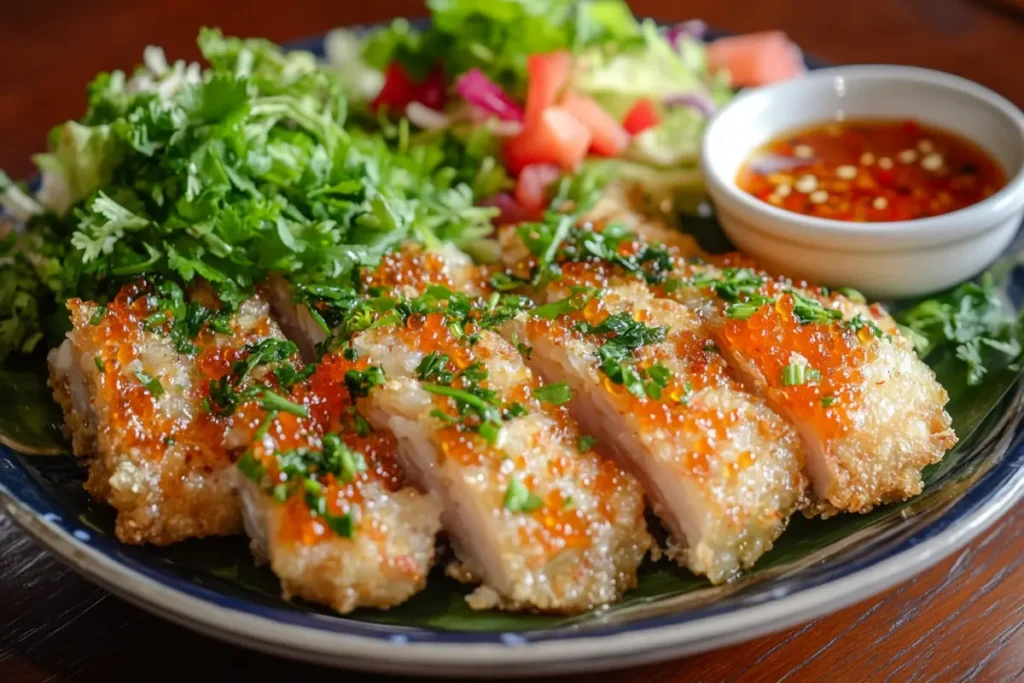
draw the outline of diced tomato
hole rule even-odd
[[[412,101],[418,102],[432,109],[439,111],[444,109],[446,97],[445,76],[443,69],[439,66],[434,66],[423,83],[419,85],[414,98]]]
[[[392,62],[386,69],[384,82],[382,88],[371,103],[371,109],[376,110],[385,105],[393,111],[404,112],[405,106],[411,101],[410,97],[415,85],[403,67],[397,62]]]
[[[724,69],[729,71],[732,86],[758,86],[792,78],[805,72],[805,66],[800,51],[781,30],[764,32],[721,38],[714,41],[707,47],[707,60],[712,71]]]
[[[552,163],[566,170],[575,170],[585,157],[592,140],[591,131],[564,108],[556,106],[546,108],[533,123],[528,123],[521,133],[507,142],[503,149],[506,164],[514,174],[518,174],[526,167],[532,164]]]
[[[592,137],[590,150],[599,155],[609,157],[619,156],[629,144],[629,133],[592,98],[568,92],[563,99],[562,106],[578,120],[590,130]]]
[[[660,122],[660,115],[655,105],[650,99],[644,98],[640,98],[634,104],[627,113],[623,121],[623,127],[630,135],[636,135],[650,128],[657,126]]]
[[[519,175],[515,191],[516,203],[532,215],[539,215],[546,209],[548,204],[547,191],[549,186],[558,180],[562,172],[557,166],[547,163],[527,165]]]
[[[371,109],[375,111],[383,106],[387,106],[392,112],[403,113],[409,103],[418,102],[432,109],[439,110],[443,109],[445,102],[445,82],[443,70],[438,66],[433,67],[423,83],[415,82],[401,64],[396,61],[387,66],[383,87],[371,103]]]
[[[528,56],[527,67],[529,80],[526,98],[525,120],[527,124],[538,119],[543,111],[555,103],[568,81],[572,65],[571,54],[567,51],[563,50],[545,54],[536,54]]]

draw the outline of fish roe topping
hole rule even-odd
[[[284,507],[285,514],[278,528],[279,541],[309,545],[328,537],[351,537],[357,533],[377,534],[381,543],[386,541],[386,529],[380,529],[373,516],[361,514],[366,495],[371,491],[380,492],[397,491],[403,486],[403,477],[395,456],[397,444],[393,436],[386,432],[374,431],[357,411],[351,388],[371,367],[365,360],[349,360],[341,353],[332,353],[324,357],[308,381],[293,387],[289,400],[308,409],[306,416],[284,412],[264,415],[265,425],[258,428],[252,447],[238,464],[244,474],[258,483]]]
[[[430,252],[415,250],[398,250],[387,253],[376,268],[362,270],[361,284],[367,289],[380,288],[390,291],[410,289],[421,290],[431,284],[453,287],[454,283],[448,271],[448,265],[443,256]]]
[[[863,388],[862,368],[868,359],[868,342],[875,337],[868,325],[855,329],[840,321],[821,323],[801,323],[794,313],[794,296],[786,293],[773,304],[763,305],[746,319],[730,319],[724,326],[724,337],[732,350],[752,360],[779,400],[801,419],[812,422],[826,439],[838,436],[848,428],[851,407],[857,405]]]
[[[1006,174],[991,155],[974,143],[954,133],[909,120],[852,120],[815,126],[784,135],[759,149],[737,174],[737,185],[744,191],[779,208],[821,218],[860,222],[884,222],[916,219],[945,214],[976,204],[1006,186]]]
[[[161,345],[160,332],[152,326],[153,315],[165,313],[158,308],[150,286],[142,281],[124,286],[107,306],[94,306],[73,298],[68,304],[73,316],[87,319],[87,324],[79,328],[79,334],[89,335],[92,347],[99,350],[94,360],[101,377],[97,393],[97,401],[112,408],[103,426],[119,443],[121,449],[133,449],[148,459],[157,460],[163,457],[169,447],[178,448],[194,466],[211,471],[230,464],[231,458],[223,442],[230,423],[205,412],[201,406],[206,384],[201,366],[196,376],[189,376],[188,369],[193,365],[173,353],[158,365],[153,361],[143,365],[144,353],[152,354],[155,345]],[[167,481],[168,486],[182,486],[182,482]]]

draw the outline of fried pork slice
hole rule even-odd
[[[480,273],[466,254],[448,243],[433,252],[418,245],[408,244],[384,256],[379,266],[362,272],[359,283],[363,291],[379,294],[414,297],[430,285],[438,285],[469,294],[479,294],[486,286]],[[305,288],[301,285],[293,286],[283,277],[276,275],[267,280],[266,295],[285,334],[298,345],[303,359],[312,363],[317,357],[316,347],[327,339],[334,321],[329,310],[332,304],[330,297],[332,293],[322,288]]]
[[[869,305],[838,293],[766,276],[751,269],[690,264],[681,266],[670,295],[698,311],[708,331],[732,367],[799,431],[807,449],[807,471],[822,514],[838,511],[865,512],[879,504],[902,500],[922,492],[921,468],[940,459],[957,442],[944,407],[949,398],[929,367],[916,356],[911,343],[879,305]]]
[[[939,460],[957,441],[944,407],[949,398],[931,371],[915,354],[910,340],[901,335],[895,322],[879,304],[868,304],[859,294],[834,291],[766,274],[751,258],[738,253],[709,257],[710,264],[689,257],[688,249],[669,246],[675,271],[658,290],[697,312],[706,330],[743,381],[765,397],[771,407],[795,425],[805,444],[807,472],[818,500],[814,508],[826,515],[839,511],[864,512],[879,504],[903,500],[923,491],[922,468]],[[645,244],[663,242],[665,235],[645,221],[629,223],[635,234],[628,250],[642,250]]]
[[[75,453],[89,465],[86,489],[96,499],[117,509],[116,533],[121,542],[164,545],[190,538],[241,532],[241,516],[228,469],[231,461],[225,441],[231,420],[212,415],[204,408],[210,380],[223,373],[245,345],[279,334],[264,302],[256,298],[243,302],[236,313],[222,322],[221,333],[204,326],[193,341],[179,326],[175,332],[162,298],[146,284],[127,285],[107,307],[75,299],[68,302],[72,328],[63,344],[50,353],[51,387],[64,410]],[[176,290],[175,305],[184,306],[180,290]]]
[[[805,483],[800,441],[793,429],[758,398],[733,379],[725,363],[705,335],[699,319],[677,302],[655,296],[642,281],[612,277],[599,263],[565,263],[559,280],[545,291],[546,304],[509,322],[503,329],[504,336],[531,347],[527,363],[548,381],[566,381],[574,392],[569,408],[584,430],[598,437],[600,446],[640,478],[655,513],[672,536],[669,554],[693,571],[719,584],[752,565],[783,531],[791,514],[802,506]]]
[[[285,599],[298,596],[345,613],[359,607],[387,608],[402,603],[425,586],[433,560],[440,510],[436,501],[406,485],[395,458],[396,439],[386,430],[373,430],[357,413],[345,383],[346,373],[363,371],[368,363],[347,361],[341,354],[328,354],[309,379],[293,388],[288,400],[307,414],[283,411],[271,414],[253,405],[246,406],[246,425],[262,424],[237,469],[246,527],[255,556],[268,559],[273,572],[279,577]]]
[[[384,382],[369,392],[367,417],[374,426],[390,430],[398,440],[399,461],[407,474],[442,503],[442,522],[460,563],[449,571],[458,578],[482,584],[467,600],[472,608],[534,609],[562,613],[580,612],[618,600],[636,581],[636,571],[651,542],[645,526],[643,493],[632,478],[588,449],[570,416],[559,406],[565,386],[542,386],[523,362],[516,348],[491,331],[465,326],[461,337],[454,334],[444,312],[412,316],[406,325],[375,328],[356,335],[352,343],[359,355],[383,369]]]
[[[396,435],[400,463],[409,478],[442,504],[442,522],[459,559],[448,571],[461,580],[483,584],[468,598],[473,608],[535,609],[557,612],[577,612],[617,600],[636,580],[636,571],[651,542],[643,517],[643,494],[632,478],[591,452],[566,412],[532,396],[538,385],[515,348],[490,331],[472,329],[476,323],[449,321],[443,310],[361,332],[352,339],[353,353],[382,369],[386,382],[361,401],[373,426]],[[407,247],[385,258],[378,268],[363,274],[362,283],[368,293],[410,298],[429,288],[478,292],[485,288],[481,275],[461,256],[430,253]],[[315,307],[323,320],[332,317],[329,300],[316,301],[290,293],[275,300],[297,324],[291,328],[298,335],[327,337],[316,317],[301,307]],[[470,399],[476,408],[460,400],[467,391],[477,392],[486,399]]]

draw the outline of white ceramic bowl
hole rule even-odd
[[[875,297],[916,296],[940,290],[977,275],[997,257],[1012,240],[1024,216],[1024,114],[1010,102],[978,84],[945,73],[903,66],[857,66],[817,70],[802,78],[749,91],[736,98],[710,122],[705,137],[701,161],[707,187],[724,230],[737,247],[758,259],[768,268],[828,285],[855,287]],[[740,190],[735,182],[739,168],[754,150],[789,130],[846,118],[910,118],[961,134],[979,145],[1001,164],[1009,179],[1006,187],[976,205],[940,216],[900,222],[857,223],[809,217],[775,207]]]

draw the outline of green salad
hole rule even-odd
[[[638,183],[660,205],[692,206],[702,189],[696,163],[707,118],[733,95],[727,71],[710,67],[699,21],[665,28],[636,18],[621,0],[428,0],[430,27],[418,28],[403,20],[370,31],[338,29],[325,39],[326,63],[308,52],[285,50],[265,40],[226,37],[215,29],[202,29],[197,40],[206,64],[170,63],[158,47],[148,47],[134,73],[101,73],[88,86],[88,108],[83,118],[56,126],[48,137],[48,151],[35,157],[41,180],[35,191],[0,172],[0,202],[18,226],[0,240],[0,359],[54,346],[68,326],[64,302],[73,296],[103,302],[140,275],[168,278],[185,285],[202,278],[230,299],[275,272],[299,283],[346,283],[359,266],[372,265],[390,248],[410,238],[432,246],[449,241],[484,262],[495,257],[494,229],[498,223],[553,220],[549,207],[588,206],[609,182]],[[924,351],[953,344],[974,381],[980,381],[988,353],[1017,356],[1016,327],[993,298],[972,291],[957,292],[953,301],[919,306],[907,318]]]

